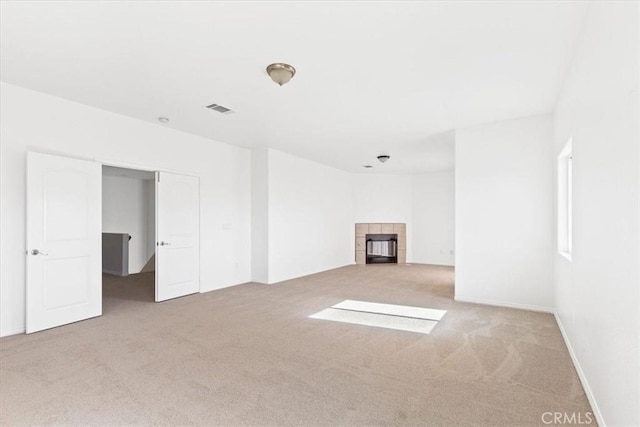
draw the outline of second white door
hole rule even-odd
[[[156,237],[157,241],[156,252],[156,301],[162,301],[199,292],[200,288],[199,279],[199,181],[197,177],[163,172],[156,172]]]

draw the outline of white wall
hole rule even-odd
[[[412,207],[413,203],[412,180],[410,175],[371,174],[366,173],[352,175],[353,184],[354,212],[354,223],[407,223],[407,262],[413,262],[413,240]],[[352,229],[351,234],[356,230]]]
[[[420,261],[451,265],[452,256],[447,252],[453,249],[453,172],[434,173],[432,180],[418,177],[419,193],[413,191],[414,179],[409,175],[352,174],[275,150],[258,148],[252,151],[252,204],[253,262],[252,280],[263,283],[273,283],[354,263],[354,241],[355,223],[362,222],[407,223],[407,259],[411,263],[413,238],[412,217],[416,211],[421,214],[421,230],[438,236],[438,243],[433,236],[430,241],[438,254],[441,247],[446,248],[447,255],[424,258]],[[420,209],[413,209],[415,196],[420,196]],[[422,207],[434,204],[422,215]]]
[[[205,291],[250,281],[251,234],[250,151],[178,131],[156,124],[144,122],[11,85],[2,83],[0,88],[2,92],[0,111],[1,134],[0,231],[2,236],[0,247],[2,269],[0,273],[0,335],[23,332],[25,324],[25,182],[26,152],[30,150],[89,159],[98,159],[192,174],[200,177],[201,256],[200,273],[201,290]]]
[[[556,314],[586,390],[601,425],[620,426],[640,426],[640,270],[640,207],[640,145],[638,91],[639,68],[638,21],[638,2],[593,3],[591,7],[555,112],[554,162],[569,137],[573,139],[573,248],[572,262],[555,252],[555,294]]]
[[[407,223],[407,260],[412,263],[414,232],[412,215],[420,215],[419,232],[428,236],[425,246],[419,248],[421,255],[419,262],[452,265],[454,211],[453,170],[414,177],[407,175],[353,174],[345,172],[275,150],[259,148],[252,150],[253,280],[262,283],[273,283],[354,263],[354,241],[355,223],[364,222]]]
[[[269,234],[268,244],[269,284],[354,263],[353,198],[349,173],[274,150],[268,150],[268,212]]]
[[[131,237],[129,244],[129,274],[139,273],[153,254],[155,250],[155,233],[148,225],[150,217],[155,217],[155,208],[152,198],[155,194],[155,187],[150,191],[149,183],[153,184],[153,181],[125,177],[103,176],[102,181],[102,231],[112,233],[128,233]]]
[[[254,148],[251,153],[251,202],[252,254],[252,264],[251,273],[252,281],[260,283],[269,283],[269,150],[264,148]]]
[[[456,212],[455,229],[456,300],[477,302],[550,311],[553,306],[552,275],[553,227],[553,194],[552,129],[550,116],[540,116],[500,122],[456,131],[455,208]]]
[[[455,179],[453,170],[418,174],[412,177],[412,189],[413,193],[412,216],[413,262],[418,263],[453,266],[454,262],[455,232]]]

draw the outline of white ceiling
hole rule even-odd
[[[4,81],[151,122],[244,147],[267,146],[350,171],[367,172],[361,165],[374,164],[373,172],[417,172],[447,169],[453,167],[453,129],[494,121],[549,112],[554,108],[587,7],[585,2],[206,2],[2,2],[0,15],[1,77]],[[290,83],[280,88],[267,77],[264,67],[273,62],[289,62],[299,71]],[[232,108],[236,114],[224,115],[203,108],[213,102]],[[375,158],[379,153],[391,154],[391,160],[382,166]],[[172,119],[167,125],[156,122],[159,115]]]

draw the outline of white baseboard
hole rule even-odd
[[[22,334],[26,332],[26,329],[24,328],[14,328],[16,329],[12,329],[4,330],[0,331],[0,337],[5,337],[13,335]]]
[[[126,277],[130,275],[128,273],[125,275],[122,274],[122,271],[117,270],[103,269],[102,272],[103,273],[115,276],[122,277]]]
[[[549,307],[538,306],[525,304],[507,302],[474,298],[470,298],[454,296],[454,300],[458,302],[472,303],[485,305],[502,307],[518,309],[532,311],[548,313],[553,314],[554,312],[553,308]]]
[[[600,410],[584,373],[573,349],[567,334],[557,312],[553,312],[554,316],[573,363],[588,400],[590,404],[598,425],[601,427],[606,427],[606,423],[604,421]]]
[[[406,264],[415,264],[422,265],[439,266],[450,267],[454,267],[456,266],[452,263],[430,263],[419,261],[407,261]]]

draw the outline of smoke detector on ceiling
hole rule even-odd
[[[388,155],[380,155],[376,158],[382,163],[384,163],[390,159],[390,156]]]

